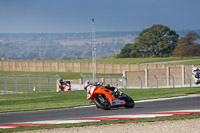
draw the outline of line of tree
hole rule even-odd
[[[173,52],[173,56],[176,57],[181,57],[196,56],[200,56],[200,43],[195,42],[200,38],[200,35],[196,34],[198,33],[193,32],[189,32],[185,37],[181,37],[178,42],[178,44],[174,50]]]
[[[121,49],[120,53],[117,53],[113,54],[113,58],[124,58],[151,57],[161,57],[180,56],[199,56],[200,54],[200,44],[194,42],[199,38],[199,34],[193,32],[189,32],[185,37],[181,37],[179,41],[179,35],[175,32],[177,31],[171,30],[169,27],[159,24],[156,25],[153,25],[152,27],[145,29],[141,32],[140,32],[139,36],[135,38],[135,42],[131,44],[127,44]]]

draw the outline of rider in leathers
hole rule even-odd
[[[109,89],[114,92],[115,92],[115,95],[122,96],[123,93],[118,89],[117,88],[112,86],[108,84],[107,86],[104,86],[104,88]],[[92,84],[88,79],[84,84],[84,88],[85,90],[90,89],[90,87],[94,86],[92,85],[96,86],[100,86],[98,85],[102,86],[103,84],[102,83]]]
[[[195,84],[199,84],[200,81],[199,80],[200,76],[199,78],[200,74],[200,72],[198,67],[197,66],[193,66],[192,72],[192,76],[195,82]]]

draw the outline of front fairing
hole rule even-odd
[[[110,101],[112,101],[112,97],[113,97],[111,93],[112,93],[112,91],[108,89],[106,89],[102,86],[98,87],[93,91],[93,94],[92,94],[90,99],[92,99],[98,95],[98,94],[102,94],[106,96],[109,100]]]
[[[96,95],[94,95],[94,97],[98,95],[98,94],[102,94],[106,96],[110,102],[110,104],[112,107],[116,107],[123,106],[125,105],[125,101],[122,99],[120,99],[114,96],[114,92],[109,89],[107,89],[103,87],[102,87],[98,89],[94,92]]]

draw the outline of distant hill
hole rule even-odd
[[[82,59],[90,59],[92,54],[91,45],[91,33],[12,33],[8,34],[0,33],[0,57],[2,57],[6,60],[59,60]],[[102,58],[111,58],[113,53],[121,52],[120,51],[126,43],[134,43],[134,38],[137,37],[140,31],[133,32],[97,32],[95,36],[96,36],[95,42],[97,49],[97,58],[101,59]],[[182,30],[177,32],[178,34],[183,36],[189,32],[189,30]],[[200,34],[200,30],[194,30],[199,34]]]

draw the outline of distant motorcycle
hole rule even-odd
[[[62,86],[64,87],[63,91],[71,91],[71,86],[65,85]]]
[[[200,82],[200,72],[198,71],[197,70],[196,74],[192,75],[194,79],[195,83],[195,84],[199,84]]]
[[[56,92],[60,92],[60,91],[71,91],[71,82],[70,81],[65,81],[65,82],[63,82],[62,84],[58,83],[59,85],[57,86]],[[60,85],[60,86],[59,86]]]
[[[122,94],[122,96],[117,96],[115,92],[108,89],[101,85],[94,85],[89,88],[87,88],[87,99],[96,104],[96,107],[99,108],[106,110],[109,110],[111,108],[116,108],[120,107],[133,108],[135,105],[134,100],[132,98],[125,94]]]
[[[70,81],[66,81],[64,85],[63,84],[64,90],[65,91],[71,91],[71,82]]]
[[[194,80],[195,84],[199,84],[200,82],[200,70],[199,69],[195,64],[192,69],[192,76]]]

